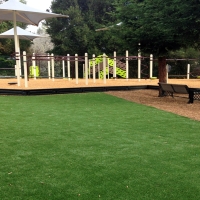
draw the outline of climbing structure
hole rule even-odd
[[[116,60],[116,75],[117,75],[123,78],[126,78],[126,67],[125,63],[121,62],[120,60]],[[99,75],[100,73],[100,78],[104,79],[103,78],[103,55],[100,55],[95,58],[95,72],[97,72],[98,70],[98,64],[99,66],[99,70],[100,70]],[[114,59],[109,58],[106,56],[107,63],[106,66],[106,75],[111,74],[113,74]],[[90,60],[89,65],[89,67],[92,67],[93,65],[93,60]],[[93,74],[92,70],[90,70],[90,74]]]

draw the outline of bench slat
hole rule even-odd
[[[183,85],[173,84],[171,85],[173,88],[175,93],[177,93],[188,94],[189,92],[188,86],[187,85]]]
[[[173,94],[174,92],[173,88],[170,84],[164,83],[158,83],[162,90],[162,96],[172,96],[173,98]]]
[[[174,92],[173,88],[171,84],[159,83],[162,89],[162,90],[170,92]]]

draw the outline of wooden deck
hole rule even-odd
[[[122,79],[107,79],[106,81],[97,79],[99,80],[88,79],[88,82],[84,79],[79,79],[78,82],[74,79],[70,80],[66,79],[53,79],[55,80],[49,79],[29,79],[28,83],[28,87],[25,87],[24,79],[20,79],[20,84],[18,84],[17,79],[0,79],[0,94],[4,95],[7,94],[33,95],[34,94],[51,94],[68,93],[91,92],[100,92],[118,90],[123,90],[146,89],[158,89],[158,80],[143,79],[137,80],[139,79],[128,79],[130,80]],[[185,84],[189,86],[189,87],[193,87],[200,88],[200,79],[189,79],[191,80],[183,79],[169,79],[168,82],[172,83]]]

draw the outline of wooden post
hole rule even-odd
[[[85,77],[85,65],[83,63],[83,80]]]
[[[153,54],[150,54],[150,76],[148,77],[152,78],[153,74]]]
[[[17,74],[17,81],[19,87],[20,85],[20,62],[19,61],[20,57],[19,59],[20,54],[16,53],[16,60]]]
[[[68,74],[68,79],[69,81],[71,77],[70,72],[70,54],[67,54],[67,60]]]
[[[24,70],[24,77],[25,87],[28,87],[28,80],[27,67],[27,62],[26,53],[27,52],[23,51],[23,56]]]
[[[129,62],[128,59],[129,61],[128,56],[128,51],[126,51],[126,79],[128,82],[129,76]]]
[[[91,57],[93,57],[92,61],[93,65],[93,82],[95,83],[96,82],[95,77],[96,79],[95,74],[95,54],[93,54],[93,56]]]
[[[104,84],[106,84],[106,56],[104,52],[103,57],[103,76]]]
[[[15,63],[15,75],[17,78],[17,65]]]
[[[63,56],[62,61],[63,73],[63,78],[65,78],[65,60]]]
[[[85,53],[85,73],[86,85],[88,85],[88,55],[89,54]]]
[[[50,70],[51,66],[51,63],[49,55],[49,53],[47,54],[48,56],[48,62],[47,60],[48,64],[47,62],[48,66],[48,76],[50,80],[51,78],[51,68]]]
[[[90,79],[90,59],[88,59],[88,79]]]
[[[54,81],[55,76],[54,67],[54,63],[55,65],[54,60],[54,54],[52,52],[51,56],[51,60],[52,72],[52,80]]]
[[[187,79],[190,79],[190,64],[188,64],[187,67]]]
[[[116,51],[114,51],[114,57],[113,70],[113,76],[116,81]]]
[[[76,84],[78,84],[78,54],[75,54],[75,74],[76,80]]]
[[[108,72],[108,80],[109,78],[109,58],[106,58],[107,63],[106,61]],[[106,69],[106,71],[107,71],[107,70]]]
[[[166,68],[166,83],[168,83],[168,77],[169,69],[169,65],[167,63]]]
[[[98,63],[98,79],[100,79],[100,63]]]
[[[35,53],[33,53],[32,60],[33,72],[34,76],[34,80],[36,80],[36,64],[35,57]]]
[[[139,49],[138,58],[138,81],[140,81],[141,77],[141,53]]]

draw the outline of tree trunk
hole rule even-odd
[[[158,60],[158,70],[159,82],[166,83],[167,83],[167,77],[166,62],[166,58],[164,57],[159,57]],[[161,88],[159,86],[159,96],[163,96]]]

